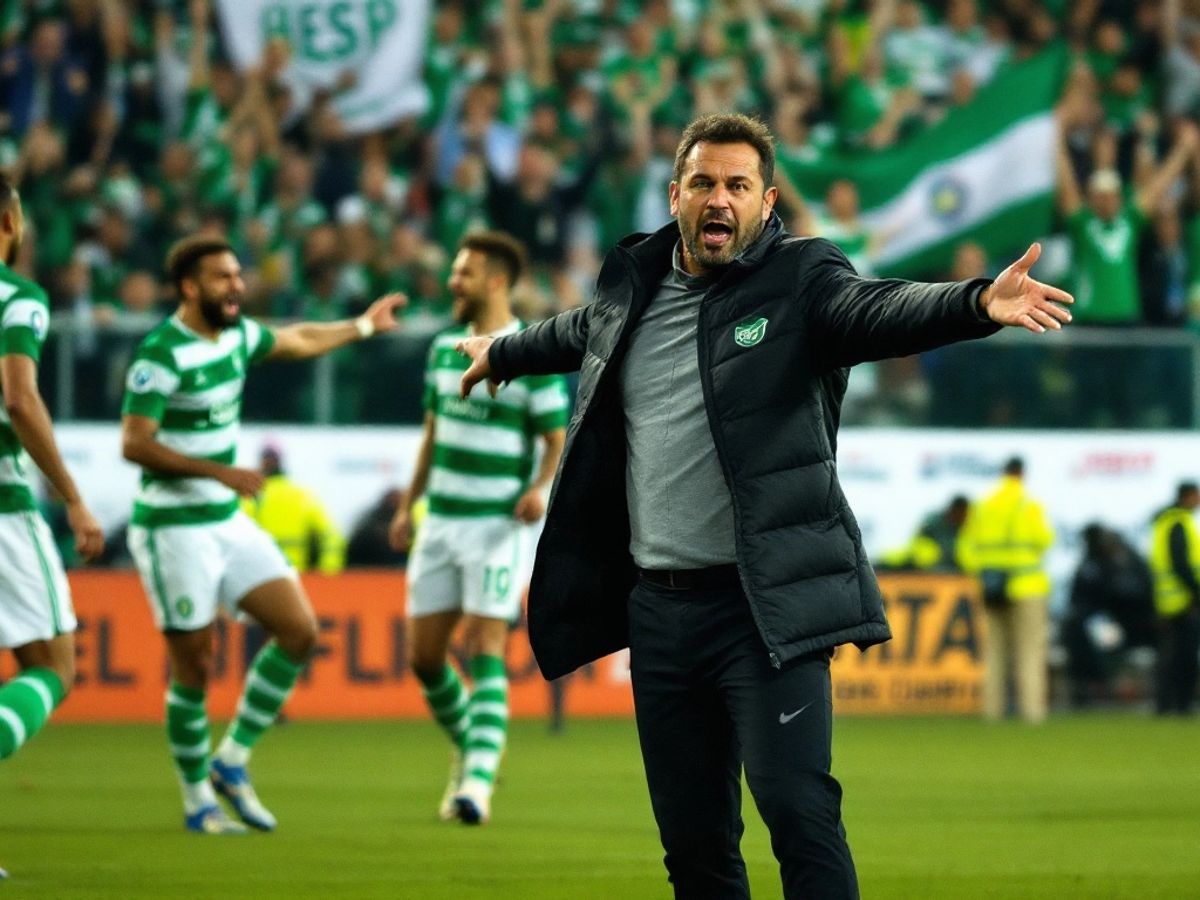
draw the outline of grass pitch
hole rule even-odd
[[[282,824],[277,834],[218,838],[185,835],[161,728],[145,726],[74,726],[53,724],[16,758],[0,765],[0,862],[12,875],[0,885],[0,899],[165,898],[413,898],[417,900],[629,900],[669,897],[630,721],[572,721],[563,735],[550,736],[541,722],[515,722],[490,825],[473,829],[437,822],[434,813],[445,775],[446,748],[431,723],[287,723],[267,736],[254,761],[257,787]],[[1200,722],[1158,721],[1132,715],[1055,718],[1042,728],[947,719],[839,720],[835,740],[835,771],[846,787],[845,816],[865,898],[1197,898],[1200,890]],[[779,897],[780,889],[765,830],[747,801],[744,847],[756,899]]]

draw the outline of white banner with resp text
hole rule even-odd
[[[336,93],[333,104],[348,134],[371,132],[425,111],[429,98],[422,76],[430,12],[430,0],[218,0],[221,24],[232,62],[243,71],[260,64],[266,43],[276,37],[286,40],[290,49],[294,77],[310,90],[329,90],[351,74],[353,85]]]

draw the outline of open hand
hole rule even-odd
[[[406,306],[408,301],[407,295],[401,293],[389,293],[375,300],[363,315],[373,323],[376,333],[392,332],[400,326],[395,316],[396,311]]]
[[[980,298],[980,306],[991,320],[1002,325],[1020,326],[1039,334],[1049,329],[1060,330],[1063,324],[1071,321],[1071,314],[1061,304],[1071,305],[1075,299],[1067,292],[1034,280],[1028,272],[1040,256],[1041,244],[1033,243],[1023,256],[1002,272]]]

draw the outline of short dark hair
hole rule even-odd
[[[1011,476],[1023,476],[1024,472],[1024,460],[1020,457],[1014,456],[1005,462],[1003,469],[1003,474]]]
[[[679,181],[683,172],[686,158],[696,144],[703,142],[721,144],[746,143],[755,149],[759,157],[759,170],[765,189],[773,184],[775,165],[774,139],[767,125],[759,119],[740,114],[712,114],[694,120],[686,126],[678,145],[674,163],[673,180]]]
[[[1200,485],[1193,481],[1185,481],[1178,484],[1177,491],[1176,503],[1182,502],[1186,499],[1188,495],[1200,492]]]
[[[208,234],[196,234],[177,241],[168,251],[165,268],[169,279],[178,291],[184,279],[196,277],[200,261],[206,257],[224,252],[235,253],[234,248],[225,238]]]
[[[505,232],[495,230],[485,231],[471,232],[460,241],[459,249],[473,251],[485,255],[491,264],[499,265],[504,271],[510,288],[521,278],[526,266],[527,253],[522,242]]]
[[[7,211],[19,202],[19,194],[15,184],[11,177],[4,171],[0,171],[0,211]]]

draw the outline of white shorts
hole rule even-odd
[[[408,564],[408,613],[410,617],[419,617],[436,613],[458,611],[488,618],[515,621],[519,616],[524,585],[526,542],[524,538],[525,527],[515,520],[506,518],[456,518],[429,514],[420,525]]]
[[[147,528],[131,525],[128,531],[128,545],[160,630],[191,631],[206,627],[214,621],[221,607],[234,614],[239,603],[253,588],[283,577],[295,578],[296,574],[273,539],[240,510],[233,517],[218,523]]]
[[[63,566],[50,529],[40,515],[34,512],[0,513],[0,648],[10,649],[75,631],[77,623]]]

